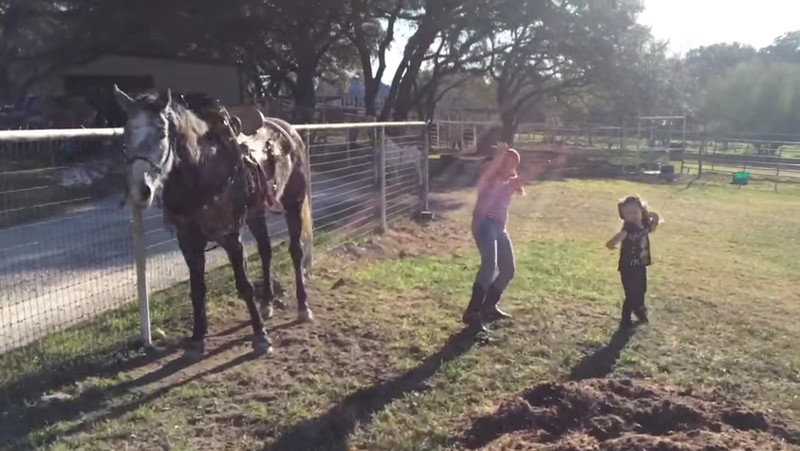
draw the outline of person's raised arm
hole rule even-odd
[[[494,152],[493,156],[489,164],[484,168],[479,177],[477,186],[479,190],[484,185],[486,181],[492,178],[502,163],[505,155],[511,148],[505,143],[498,143],[497,145],[493,146]]]
[[[614,249],[624,240],[628,233],[624,230],[622,230],[616,234],[606,243],[606,247],[610,249]]]
[[[655,212],[650,212],[649,215],[649,226],[650,232],[655,232],[658,227],[662,222],[660,216]]]

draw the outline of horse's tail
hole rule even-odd
[[[300,234],[301,240],[306,241],[313,240],[313,222],[310,203],[310,199],[307,193],[303,200],[301,208],[300,227]]]
[[[313,261],[313,221],[309,195],[307,193],[302,202],[300,218],[300,237],[304,247],[302,266],[310,275],[311,268]]]

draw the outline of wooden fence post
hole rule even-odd
[[[137,295],[139,303],[140,321],[140,335],[143,346],[152,346],[151,323],[149,304],[149,289],[147,279],[146,262],[147,261],[143,217],[143,213],[142,209],[133,207],[132,210],[132,232],[136,273]]]
[[[430,144],[430,126],[429,123],[423,128],[422,144],[421,178],[422,191],[421,193],[422,211],[427,213],[429,209],[429,166]]]
[[[386,233],[388,229],[387,220],[387,210],[386,205],[387,201],[386,182],[386,145],[385,126],[380,126],[375,129],[375,152],[377,152],[378,198],[378,207],[379,229],[379,233]]]

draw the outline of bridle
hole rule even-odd
[[[129,166],[138,161],[142,161],[148,164],[155,173],[162,175],[165,171],[167,164],[176,151],[177,145],[177,130],[171,113],[167,115],[168,129],[167,136],[169,142],[167,150],[163,154],[160,162],[156,163],[146,156],[138,155],[128,156],[126,152],[127,162]]]
[[[174,117],[170,111],[167,116],[168,129],[167,133],[168,145],[166,152],[163,153],[161,160],[157,163],[151,160],[149,157],[141,155],[128,155],[123,147],[123,153],[126,157],[126,163],[128,167],[132,166],[135,162],[140,161],[144,162],[150,167],[151,171],[156,173],[160,177],[164,176],[166,171],[168,170],[167,166],[176,155],[178,135]],[[130,193],[130,187],[126,184],[124,197],[120,204],[121,207],[124,207]]]

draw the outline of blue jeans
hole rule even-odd
[[[475,283],[479,284],[485,290],[492,286],[500,292],[504,291],[515,274],[515,260],[511,241],[503,224],[495,220],[487,218],[473,218],[472,232],[481,257],[481,263],[476,278]]]

